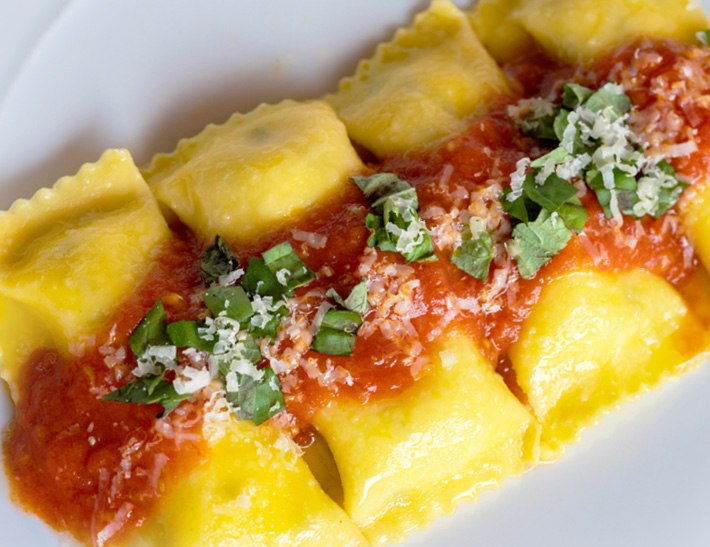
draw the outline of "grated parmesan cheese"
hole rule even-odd
[[[160,372],[162,366],[169,370],[173,370],[176,368],[177,350],[176,346],[170,345],[158,345],[156,346],[148,346],[146,350],[141,356],[137,358],[137,365],[133,372],[134,375],[141,377],[150,374],[156,374]]]
[[[199,369],[188,366],[184,366],[179,372],[173,383],[173,386],[178,394],[188,394],[195,393],[210,384],[212,377],[209,370],[205,369]]]

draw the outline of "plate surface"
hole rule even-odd
[[[0,209],[75,170],[85,161],[94,161],[106,147],[127,147],[140,164],[156,152],[170,151],[178,139],[196,133],[207,123],[224,121],[233,111],[247,111],[263,101],[312,98],[332,89],[339,78],[353,72],[355,63],[429,2],[422,0],[335,2],[324,0],[242,0],[238,2],[175,0],[124,0],[120,2],[45,0],[41,8],[30,2],[0,2],[0,183]],[[536,468],[523,477],[509,480],[502,490],[484,493],[479,504],[461,506],[454,517],[438,519],[429,531],[412,534],[404,545],[515,547],[522,545],[556,547],[710,546],[710,396],[710,365],[608,416],[558,463]],[[36,519],[10,504],[6,478],[0,476],[0,525],[3,546],[52,547],[59,543],[56,535]],[[7,392],[0,386],[0,428],[10,420],[12,413]],[[703,0],[706,11],[710,11],[710,0]]]

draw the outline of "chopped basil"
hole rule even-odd
[[[264,369],[263,375],[256,374],[256,365],[263,359],[258,339],[274,338],[281,321],[289,313],[284,299],[293,294],[293,289],[311,281],[315,276],[299,258],[288,243],[282,243],[265,252],[262,258],[252,258],[241,286],[213,286],[205,292],[204,303],[214,318],[197,321],[178,321],[168,325],[162,304],[159,300],[138,326],[131,337],[131,347],[138,358],[155,345],[171,345],[196,348],[209,353],[210,365],[216,367],[213,374],[227,384],[227,376],[235,373],[238,384],[237,392],[227,392],[227,400],[238,406],[234,409],[239,418],[252,420],[258,425],[284,409],[285,405],[279,381],[272,369]],[[158,374],[145,376],[108,395],[104,400],[117,400],[140,404],[163,403],[166,413],[192,394],[178,395],[172,385],[163,380],[167,367],[172,369],[177,363],[162,364],[159,360],[154,370],[162,370]],[[224,259],[226,246],[217,238],[207,254],[218,259],[212,260],[204,257],[210,279],[231,273],[223,266],[230,261]],[[254,374],[247,374],[245,367],[252,367]],[[231,266],[239,265],[234,261]]]
[[[398,252],[409,262],[424,262],[436,259],[432,239],[426,227],[417,214],[418,202],[416,191],[407,182],[390,173],[381,173],[369,177],[355,176],[352,179],[371,203],[374,214],[367,214],[366,227],[372,231],[367,243],[371,247],[386,251]]]
[[[251,295],[269,296],[275,299],[280,299],[287,291],[286,287],[280,283],[272,270],[268,267],[263,259],[259,258],[252,258],[249,262],[244,278],[242,282],[242,287]]]
[[[562,109],[555,120],[554,125],[554,130],[557,138],[560,142],[564,141],[566,133],[571,125],[569,119],[570,111],[568,110]],[[574,125],[571,141],[571,146],[572,150],[567,150],[572,154],[580,154],[584,152],[585,148],[584,142],[582,141],[580,129]]]
[[[139,404],[159,404],[163,406],[163,411],[156,417],[162,417],[168,414],[178,406],[183,401],[191,397],[191,394],[178,394],[170,383],[164,381],[165,369],[161,373],[153,375],[147,375],[132,383],[127,384],[103,397],[101,401],[106,401],[121,402]]]
[[[366,280],[363,277],[360,282],[353,288],[347,298],[343,299],[333,288],[327,290],[326,296],[336,301],[342,308],[361,314],[365,314],[370,308],[368,300],[368,289]]]
[[[518,224],[513,231],[513,254],[519,271],[522,277],[526,279],[531,277],[545,264],[565,247],[572,235],[572,231],[557,213],[551,213],[543,209],[537,219],[533,222],[525,224]]]
[[[615,167],[612,172],[613,180],[613,185],[610,189],[605,183],[602,173],[597,170],[590,170],[587,174],[587,185],[594,190],[598,200],[604,211],[606,218],[613,218],[613,212],[611,206],[612,198],[616,199],[621,212],[629,213],[633,202],[632,194],[634,193],[637,187],[637,182],[635,178]]]
[[[523,186],[523,192],[530,200],[551,212],[556,211],[565,203],[576,195],[577,191],[575,186],[553,173],[547,177],[541,186],[535,181],[535,177],[532,173],[526,177]]]
[[[239,363],[246,362],[252,365],[256,365],[261,361],[262,357],[261,351],[258,343],[254,336],[249,333],[239,347],[238,358]],[[235,360],[231,354],[229,358],[221,359],[223,358],[218,359],[217,365],[223,381],[231,370]]]
[[[589,214],[576,196],[576,188],[570,181],[578,178],[593,190],[607,218],[629,215],[639,219],[646,215],[658,218],[676,203],[687,185],[664,160],[653,164],[638,145],[638,138],[629,127],[626,116],[632,107],[632,102],[619,85],[609,82],[595,90],[573,83],[565,85],[562,91],[561,105],[543,104],[538,110],[542,112],[557,111],[553,126],[554,134],[560,145],[540,158],[528,162],[532,170],[522,183],[522,193],[516,192],[516,199],[509,200],[513,190],[505,189],[500,202],[514,223],[513,240],[507,249],[515,256],[521,275],[528,277],[532,275],[570,240],[573,231],[581,234]],[[519,184],[518,172],[514,181]],[[527,123],[521,129],[525,134]]]
[[[358,176],[352,176],[351,178],[372,204],[373,209],[379,214],[382,214],[381,207],[386,199],[398,196],[401,200],[410,202],[413,208],[418,208],[418,200],[416,192],[407,182],[400,179],[394,174],[390,173],[379,173],[368,177]]]
[[[359,314],[355,312],[347,310],[342,310],[330,309],[324,316],[321,323],[321,327],[329,328],[349,333],[355,333],[363,321]]]
[[[541,116],[530,115],[526,117],[521,128],[522,132],[526,135],[532,137],[547,140],[555,140],[556,136],[554,129],[554,123],[557,116],[556,110],[553,114],[548,114]]]
[[[321,327],[314,337],[311,348],[312,350],[320,353],[341,356],[350,356],[353,352],[356,339],[356,334],[326,327]]]
[[[162,345],[170,345],[170,340],[167,331],[167,320],[164,308],[161,300],[158,300],[139,323],[130,336],[129,341],[130,348],[137,357],[141,356],[149,346]]]
[[[490,265],[495,255],[493,241],[489,233],[485,230],[472,234],[471,230],[467,225],[463,234],[463,243],[454,250],[450,259],[453,264],[463,271],[483,282],[487,280],[490,269]]]
[[[202,255],[200,264],[203,280],[208,284],[218,282],[221,277],[229,274],[236,270],[239,266],[239,262],[237,258],[221,237],[217,234],[213,245],[208,248]]]
[[[282,319],[288,315],[288,310],[284,303],[280,301],[271,306],[261,314],[257,313],[251,317],[248,327],[250,333],[259,338],[267,338],[272,339],[276,337],[277,331]]]
[[[592,90],[584,86],[573,83],[564,85],[562,93],[562,105],[566,108],[572,110],[586,101],[595,92]]]
[[[534,168],[540,167],[544,167],[549,160],[551,160],[556,164],[563,163],[572,159],[573,157],[566,149],[560,146],[556,148],[550,152],[531,162],[530,166]]]
[[[626,113],[631,109],[632,103],[630,99],[617,84],[607,83],[590,96],[587,100],[583,102],[583,106],[592,112],[604,114],[611,122],[615,121]]]
[[[362,315],[370,309],[367,300],[367,283],[363,278],[360,283],[352,289],[347,299],[343,299],[334,289],[327,290],[326,296],[334,299],[342,309],[329,309],[323,317],[313,340],[311,348],[315,352],[341,356],[350,356],[354,348],[357,330],[363,322]]]
[[[207,352],[214,351],[215,340],[207,340],[200,335],[199,329],[204,327],[204,321],[178,321],[167,325],[167,332],[173,344],[178,347],[192,347]]]
[[[505,188],[502,195],[501,201],[504,211],[508,213],[511,218],[523,222],[528,222],[532,219],[536,218],[540,211],[540,206],[528,198],[525,194],[521,194],[517,199],[510,201],[508,197],[511,192],[511,188]]]
[[[690,186],[685,180],[681,179],[673,167],[664,160],[658,163],[656,167],[666,174],[675,179],[674,181],[670,181],[665,186],[662,182],[659,194],[656,208],[650,213],[655,219],[661,216],[677,202],[684,190]]]
[[[697,31],[696,36],[701,45],[706,46],[710,45],[710,30],[705,30],[701,31]]]
[[[588,218],[588,211],[582,204],[578,197],[574,197],[564,204],[556,211],[569,227],[573,229],[579,235],[582,231]]]
[[[263,376],[258,380],[248,375],[239,375],[239,389],[236,394],[228,393],[228,400],[238,405],[237,418],[251,420],[257,426],[285,409],[285,403],[278,378],[271,368],[265,368]]]
[[[251,302],[245,291],[240,285],[236,287],[212,287],[204,294],[204,301],[206,306],[215,317],[223,313],[228,317],[237,321],[244,326],[253,315],[253,311]]]
[[[306,284],[315,279],[315,275],[313,271],[309,269],[296,253],[288,242],[282,242],[261,254],[266,265],[275,275],[280,284],[290,290]]]

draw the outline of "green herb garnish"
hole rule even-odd
[[[594,92],[590,88],[574,83],[564,85],[562,93],[562,106],[568,109],[572,110],[589,99]]]
[[[203,279],[208,284],[218,282],[220,278],[229,274],[236,270],[239,266],[239,261],[235,255],[221,237],[217,234],[213,245],[208,248],[202,255],[200,264]]]
[[[164,345],[170,345],[170,340],[167,331],[167,321],[165,311],[161,300],[158,300],[136,327],[130,336],[129,341],[130,348],[136,357],[143,355],[149,346]]]
[[[463,271],[483,282],[487,280],[490,270],[490,266],[495,254],[493,241],[489,233],[484,230],[478,231],[474,234],[468,225],[464,229],[462,234],[463,242],[453,252],[450,259],[453,264]]]
[[[514,257],[521,276],[526,279],[531,277],[545,264],[565,247],[572,236],[572,231],[557,213],[552,213],[543,209],[538,217],[534,222],[518,224],[513,231],[512,253]]]
[[[390,173],[380,173],[369,177],[355,176],[351,178],[370,201],[374,214],[367,214],[366,225],[371,232],[368,242],[368,246],[386,251],[399,252],[408,263],[413,261],[422,262],[436,259],[431,237],[425,225],[418,216],[417,211],[419,206],[416,191],[405,181]]]
[[[262,377],[257,380],[248,375],[241,375],[239,379],[239,388],[236,393],[232,392],[227,392],[227,400],[238,405],[237,418],[251,420],[257,426],[285,409],[285,403],[280,384],[278,378],[271,368],[264,368]]]
[[[367,312],[370,308],[368,300],[368,289],[366,280],[363,277],[360,282],[354,286],[347,298],[343,299],[333,288],[327,290],[326,296],[335,300],[338,305],[343,308],[357,313],[362,315]]]
[[[183,401],[191,397],[192,394],[178,394],[173,386],[169,383],[163,380],[166,371],[164,369],[161,373],[145,376],[135,382],[127,384],[103,397],[102,401],[124,402],[138,404],[159,404],[163,406],[163,410],[157,417],[162,417],[167,415],[179,405]]]
[[[205,321],[177,321],[167,325],[167,332],[173,344],[178,347],[189,347],[198,349],[207,352],[213,352],[215,341],[206,339],[201,335],[200,330],[205,328]]]
[[[363,322],[362,315],[369,310],[369,304],[367,300],[367,283],[363,278],[351,291],[347,298],[343,299],[334,289],[329,289],[325,295],[336,301],[340,308],[328,310],[323,317],[313,340],[311,349],[317,352],[333,355],[344,356],[351,355],[355,345],[357,331]]]
[[[549,126],[549,112],[556,112],[552,130],[560,146],[528,164],[533,169],[524,179],[518,174],[515,180],[518,187],[504,190],[501,203],[514,224],[512,248],[516,250],[515,258],[522,277],[529,277],[568,243],[572,232],[581,233],[589,215],[576,196],[577,189],[569,181],[574,178],[582,180],[595,192],[607,218],[629,215],[639,219],[646,215],[658,218],[675,204],[687,184],[679,178],[671,166],[663,160],[652,166],[637,144],[638,139],[628,126],[627,116],[633,104],[618,84],[608,83],[595,90],[571,82],[563,87],[561,106],[538,105],[539,121],[528,117],[520,121],[521,130],[528,135],[532,122]],[[543,138],[549,138],[549,130]]]
[[[245,291],[240,285],[236,287],[213,287],[206,291],[204,298],[205,304],[212,314],[215,317],[223,313],[228,317],[237,321],[243,326],[246,326],[253,313],[252,303]]]
[[[262,254],[264,262],[276,277],[278,282],[289,290],[306,284],[315,279],[315,275],[298,256],[288,242],[283,242],[268,250]]]
[[[283,318],[289,313],[284,300],[293,294],[294,288],[310,282],[315,276],[286,242],[269,249],[262,257],[250,260],[241,286],[213,286],[205,292],[204,303],[213,316],[197,321],[179,321],[168,324],[163,304],[159,299],[132,333],[129,341],[143,374],[141,378],[122,387],[107,395],[103,400],[141,404],[162,403],[165,415],[192,394],[177,394],[173,385],[163,380],[167,370],[179,370],[175,357],[176,347],[197,349],[206,353],[213,373],[225,384],[228,401],[237,406],[233,409],[240,419],[249,419],[258,425],[284,409],[285,405],[278,378],[270,368],[256,368],[262,358],[259,339],[274,338]],[[205,282],[214,282],[234,271],[239,264],[234,255],[218,235],[214,244],[202,255],[201,266]],[[159,351],[157,346],[170,346]]]

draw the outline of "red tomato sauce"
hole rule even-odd
[[[407,265],[402,257],[393,253],[367,250],[365,218],[370,206],[353,183],[338,196],[288,226],[247,245],[233,246],[242,264],[284,239],[290,241],[297,253],[319,277],[296,291],[297,312],[303,324],[288,324],[273,347],[288,409],[273,421],[307,444],[310,422],[316,411],[342,395],[363,401],[400,394],[427,372],[427,357],[452,329],[475,338],[518,397],[525,401],[506,355],[544,287],[564,272],[587,269],[615,272],[643,268],[664,278],[685,293],[697,284],[698,262],[674,209],[659,219],[625,220],[621,227],[606,219],[592,191],[580,196],[590,215],[582,236],[574,236],[568,245],[530,280],[521,279],[510,257],[496,260],[485,283],[463,273],[449,261],[450,247],[439,248],[436,262]],[[206,447],[200,440],[202,398],[196,395],[163,420],[155,419],[160,407],[100,402],[102,396],[128,382],[135,361],[128,350],[125,362],[108,367],[106,352],[128,347],[128,335],[157,299],[162,298],[170,321],[203,317],[206,312],[200,298],[206,287],[200,278],[199,257],[207,245],[178,228],[144,283],[123,303],[117,317],[87,345],[83,356],[64,357],[51,350],[38,351],[27,364],[19,388],[18,413],[5,438],[6,465],[18,500],[59,530],[68,530],[85,541],[105,533],[111,542],[149,516],[170,484],[205,458]],[[676,101],[663,101],[648,90],[664,75],[677,78],[678,60],[700,55],[691,47],[662,41],[654,45],[634,44],[587,68],[567,66],[538,53],[504,68],[513,82],[514,96],[501,98],[465,132],[428,148],[370,164],[372,171],[396,173],[417,189],[422,217],[432,230],[442,222],[441,214],[468,209],[472,195],[479,195],[494,182],[505,187],[520,157],[536,157],[548,151],[541,143],[522,135],[506,115],[506,107],[523,97],[546,96],[571,79],[592,86],[624,77],[624,67],[633,66],[640,49],[660,55],[660,62],[634,67],[637,84],[629,94],[642,109],[662,107],[677,114],[689,128],[699,127],[697,152],[673,160],[674,167],[691,182],[710,172],[710,130],[701,129],[710,112]],[[352,357],[339,357],[312,352],[300,337],[308,329],[330,287],[344,296],[363,277],[368,277],[373,307],[365,316]]]
[[[129,380],[136,361],[128,352],[126,362],[111,368],[105,363],[105,347],[127,347],[129,334],[158,297],[163,297],[171,321],[195,315],[197,311],[188,298],[199,277],[198,257],[193,242],[176,238],[166,244],[153,270],[138,290],[122,304],[121,311],[81,356],[63,356],[54,350],[38,350],[24,367],[20,382],[16,417],[7,432],[4,442],[6,467],[13,484],[13,493],[22,505],[29,508],[57,530],[69,530],[81,540],[89,543],[100,538],[115,540],[129,527],[138,525],[153,512],[160,497],[173,481],[200,462],[206,456],[201,437],[202,405],[199,399],[187,402],[163,420],[156,420],[156,414],[162,410],[159,405],[141,405],[101,402],[101,397]]]

